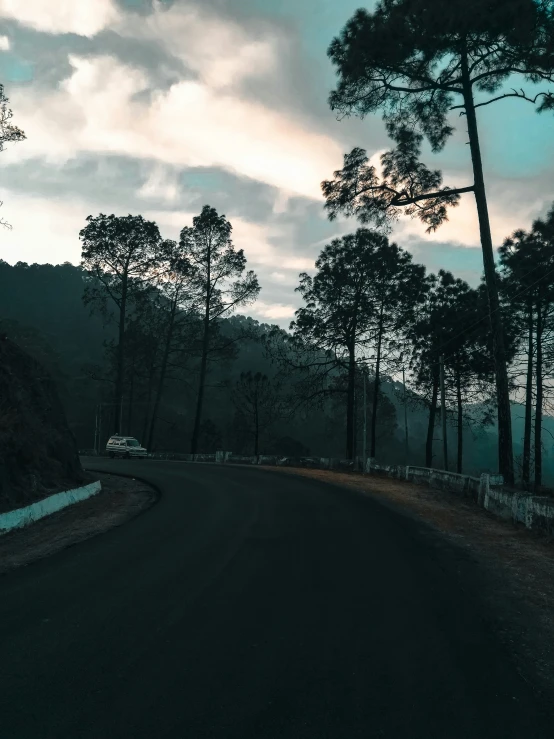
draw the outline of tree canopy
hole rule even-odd
[[[441,151],[455,130],[449,116],[455,110],[466,116],[470,96],[477,95],[473,108],[478,108],[508,97],[514,97],[535,104],[539,112],[554,109],[554,13],[552,3],[533,0],[454,0],[446,4],[437,0],[381,0],[373,12],[359,9],[329,46],[328,54],[335,66],[339,81],[329,100],[331,108],[344,115],[364,116],[380,111],[396,148],[381,156],[382,177],[370,163],[364,149],[356,148],[344,157],[344,168],[334,173],[334,180],[322,182],[330,219],[340,212],[357,216],[361,222],[384,224],[404,213],[422,220],[429,232],[435,230],[448,218],[448,208],[458,205],[461,194],[474,191],[474,185],[459,187],[443,185],[440,171],[430,169],[419,160],[423,140],[427,139],[434,152]],[[518,75],[529,85],[543,83],[544,89],[529,91],[505,88],[506,83]]]
[[[202,317],[202,333],[200,355],[200,368],[194,428],[191,440],[191,452],[196,453],[202,420],[202,410],[209,355],[222,347],[216,340],[219,336],[219,330],[222,317],[230,315],[238,308],[254,302],[261,290],[255,273],[251,270],[245,273],[246,261],[243,249],[236,250],[231,238],[232,228],[231,223],[223,215],[219,215],[215,208],[205,205],[199,215],[193,218],[193,226],[182,228],[179,244],[182,256],[191,266],[191,288],[195,292],[197,308]]]
[[[100,213],[97,217],[87,216],[87,226],[80,231],[82,246],[81,265],[89,277],[83,297],[84,302],[94,311],[101,313],[107,321],[115,320],[118,331],[117,356],[114,401],[114,432],[122,433],[123,418],[122,414],[124,373],[125,369],[125,334],[128,320],[134,301],[139,300],[144,291],[145,284],[154,279],[160,270],[162,239],[157,224],[140,216],[119,217]]]

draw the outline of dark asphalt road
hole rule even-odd
[[[474,564],[421,525],[369,499],[304,478],[252,469],[164,462],[102,460],[99,468],[116,472],[134,472],[158,485],[164,495],[152,509],[121,527],[0,578],[0,736],[4,739],[346,739],[384,737],[397,739],[471,739],[553,737],[554,727],[525,681],[519,678],[507,652],[496,640],[491,619],[480,602],[478,574]]]

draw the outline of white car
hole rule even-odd
[[[147,456],[147,450],[141,446],[139,442],[133,437],[116,436],[111,437],[107,443],[106,450],[111,458],[118,456],[129,458],[133,457],[144,458]]]

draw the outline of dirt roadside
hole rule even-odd
[[[0,575],[48,556],[60,550],[125,523],[155,503],[157,499],[157,493],[153,488],[141,481],[104,473],[87,473],[87,483],[97,480],[102,481],[102,491],[87,500],[77,503],[21,529],[16,529],[0,536]]]
[[[349,487],[387,503],[427,523],[436,531],[463,550],[463,556],[478,563],[487,583],[485,598],[490,604],[492,613],[499,614],[495,621],[495,629],[514,657],[522,677],[547,699],[554,697],[554,541],[518,525],[498,518],[455,494],[433,489],[429,487],[383,477],[369,477],[354,473],[343,473],[323,470],[262,466],[269,471],[306,476],[335,485]]]

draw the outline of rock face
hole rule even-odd
[[[53,381],[41,365],[5,336],[0,336],[0,512],[23,507],[54,493],[77,487],[84,482],[85,478],[79,459],[76,441],[68,427],[65,414]]]

